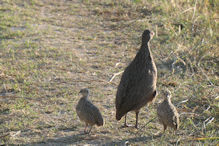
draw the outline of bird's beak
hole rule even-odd
[[[154,36],[154,32],[150,32],[150,35],[153,36]]]

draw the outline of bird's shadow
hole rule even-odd
[[[78,134],[77,134],[69,136],[61,137],[53,139],[47,139],[40,142],[32,143],[24,144],[27,145],[39,145],[41,146],[46,145],[44,146],[49,145],[57,146],[64,145],[73,144],[80,143],[78,142],[85,140],[89,140],[87,141],[95,139],[94,137],[87,135],[89,134],[80,133]]]
[[[72,135],[72,136],[63,137],[55,139],[49,139],[45,141],[34,143],[24,144],[27,145],[35,145],[44,146],[48,145],[59,146],[71,144],[78,144],[83,141],[85,140],[86,142],[84,143],[98,145],[108,146],[115,145],[120,146],[124,146],[124,145],[138,142],[142,142],[146,143],[151,140],[154,139],[161,137],[161,135],[145,136],[137,137],[126,139],[119,140],[113,141],[108,141],[106,142],[105,140],[101,141],[98,140],[100,138],[98,137],[94,137],[94,136],[81,133],[81,134]],[[97,140],[95,140],[96,138]]]
[[[147,143],[149,140],[156,139],[162,136],[162,134],[158,134],[160,135],[145,136],[136,137],[132,138],[119,140],[115,141],[108,142],[101,145],[108,146],[114,145],[121,146],[128,145],[132,143],[141,142]]]
[[[154,139],[158,138],[162,136],[161,134],[157,135],[147,136],[143,136],[131,138],[119,140],[112,140],[109,138],[105,138],[101,137],[101,138],[98,136],[81,133],[73,135],[62,137],[55,139],[48,139],[45,141],[34,143],[24,144],[27,145],[35,145],[44,146],[48,145],[59,146],[73,144],[85,143],[89,144],[109,146],[114,145],[119,145],[117,146],[124,145],[138,142],[142,142],[146,143],[151,140]]]
[[[162,136],[161,134],[159,135],[144,136],[129,138],[125,138],[120,140],[116,139],[112,139],[112,137],[110,136],[106,136],[110,133],[108,132],[110,131],[104,130],[99,133],[100,134],[95,134],[91,132],[90,134],[87,134],[82,131],[76,134],[72,134],[74,135],[60,137],[48,139],[44,139],[44,140],[32,143],[27,143],[24,145],[34,145],[45,146],[49,145],[58,146],[73,144],[74,145],[85,143],[93,145],[124,145],[128,142],[129,143],[143,142],[146,143],[151,140],[154,139],[158,138]],[[72,129],[70,130],[75,130],[73,129]],[[65,130],[66,132],[66,129]]]
[[[93,134],[87,134],[83,132],[81,132],[81,133],[69,136],[66,136],[53,139],[47,139],[40,142],[32,143],[28,143],[24,145],[37,145],[41,146],[45,145],[46,146],[48,145],[59,146],[71,144],[76,144],[76,145],[80,143],[84,143],[85,141],[85,143],[94,144],[99,144],[103,143],[99,140],[100,138],[100,136]],[[106,137],[104,138],[108,139],[110,138]],[[101,138],[103,138],[102,136]]]

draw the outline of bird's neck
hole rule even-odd
[[[87,100],[89,95],[83,95],[82,98]]]
[[[169,103],[171,103],[171,98],[170,97],[166,97],[166,99],[165,100]]]
[[[143,55],[141,56],[144,61],[144,59],[148,60],[148,58],[152,59],[151,51],[150,50],[150,46],[149,42],[144,42],[146,43],[143,42],[139,51],[139,54]]]

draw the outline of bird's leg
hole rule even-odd
[[[127,123],[126,125],[126,120],[127,114],[125,114],[125,118],[124,127],[128,127]]]
[[[164,134],[167,127],[164,123],[163,125],[164,129],[163,134]]]
[[[87,129],[88,124],[86,123],[84,131],[85,135],[87,133],[86,129]]]
[[[135,128],[138,129],[138,117],[139,111],[136,111],[136,123]]]
[[[88,135],[91,131],[92,129],[92,125],[90,129],[88,132]]]
[[[176,135],[176,130],[173,130],[173,135]]]

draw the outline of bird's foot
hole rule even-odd
[[[85,132],[84,130],[84,134],[89,134],[90,132],[86,130]]]
[[[136,124],[135,127],[136,129],[140,129],[139,128]]]
[[[160,131],[158,131],[153,135],[155,136],[159,136],[159,137],[163,135],[164,133]]]
[[[121,128],[125,128],[130,127],[132,126],[125,124],[122,126],[121,127]]]

